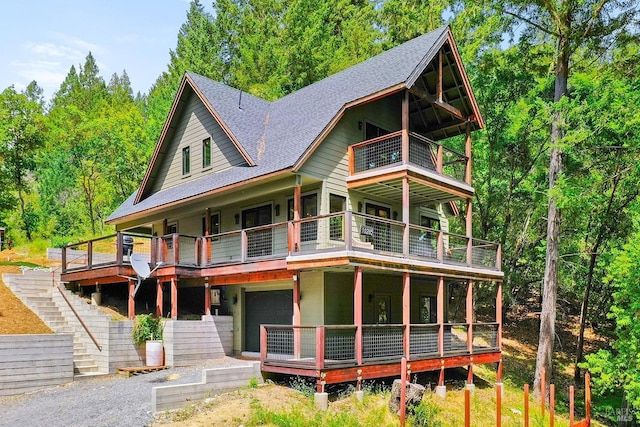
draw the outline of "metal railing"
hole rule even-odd
[[[424,136],[411,132],[408,136],[408,163],[454,179],[461,182],[465,182],[467,165],[469,160],[467,156],[446,147]],[[403,131],[392,133],[350,146],[350,169],[354,174],[370,170],[402,164],[405,157],[403,151]]]
[[[297,326],[286,325],[261,325],[261,358],[263,362],[305,367],[312,369],[356,363],[357,329],[355,325]],[[453,323],[433,324],[410,324],[409,329],[409,344],[411,360],[425,360],[478,352],[499,351],[497,336],[499,329],[498,323],[471,323],[472,338],[472,348],[469,347],[469,323]],[[362,328],[362,339],[361,343],[363,365],[383,361],[399,361],[404,354],[404,344],[405,326],[400,324],[364,324]],[[442,349],[439,340],[441,327],[443,331]]]
[[[120,232],[116,234],[73,244],[63,248],[63,272],[91,269],[111,265],[129,265],[131,253],[142,254],[145,260],[153,265],[161,261],[165,266],[178,265],[198,268],[219,265],[274,259],[282,259],[289,255],[345,250],[370,252],[389,256],[410,257],[446,264],[471,266],[476,268],[500,270],[500,246],[495,243],[420,226],[409,224],[408,243],[404,243],[406,223],[357,212],[344,211],[286,222],[221,233],[203,237],[175,234],[158,237]]]

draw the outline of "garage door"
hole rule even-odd
[[[293,290],[283,290],[281,291],[271,291],[249,292],[245,292],[245,351],[256,352],[260,352],[260,324],[274,324],[291,325],[293,314]]]

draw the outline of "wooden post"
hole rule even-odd
[[[172,278],[171,276],[171,319],[173,320],[177,320],[178,314],[178,300],[177,283],[177,279],[174,275]]]
[[[297,327],[301,325],[300,298],[300,284],[298,274],[295,273],[293,283],[293,311],[294,353],[294,358],[300,359],[301,355],[301,329]]]
[[[211,313],[211,290],[208,277],[206,277],[205,280],[204,291],[205,289],[205,299],[204,297],[205,305],[205,315],[210,317]]]
[[[355,342],[355,352],[357,365],[362,365],[363,361],[363,332],[362,328],[363,322],[363,316],[362,312],[363,308],[363,294],[362,271],[362,267],[355,267],[354,276],[354,323],[356,327]]]
[[[401,379],[400,402],[400,424],[404,427],[406,422],[406,395],[407,373],[407,361],[406,357],[402,357],[401,362]]]
[[[180,261],[179,256],[179,234],[175,233],[174,233],[172,237],[173,247],[173,260],[174,260],[173,264],[178,266]]]
[[[405,90],[403,95],[402,104],[402,163],[405,165],[409,163],[409,103],[409,91]]]
[[[116,261],[117,265],[122,265],[123,259],[123,236],[121,232],[117,232],[116,239]]]
[[[501,358],[498,364],[497,374],[496,378],[498,383],[502,383],[502,376],[503,363]]]
[[[502,281],[498,282],[497,281],[496,300],[496,317],[497,329],[498,327],[496,339],[497,340],[496,344],[499,350],[502,350],[502,329],[503,331],[502,322]]]
[[[444,244],[443,233],[440,229],[437,232],[437,246],[436,251],[437,261],[441,263],[443,262],[444,258]]]
[[[588,371],[585,375],[585,413],[587,422],[587,426],[590,426],[591,416],[591,381],[590,374]]]
[[[473,352],[473,318],[474,314],[473,309],[473,287],[474,283],[472,280],[468,280],[467,284],[466,307],[466,323],[468,324],[467,337],[467,349],[470,354],[474,353]]]
[[[470,391],[469,389],[465,389],[464,393],[465,399],[465,427],[469,427],[471,426],[470,417]]]
[[[437,149],[436,162],[436,172],[442,175],[443,173],[443,146],[439,144],[438,145]]]
[[[66,273],[67,267],[67,262],[66,264],[67,256],[67,246],[64,246],[62,249],[62,257],[61,261],[62,267],[62,273]]]
[[[402,180],[402,211],[403,233],[403,254],[408,257],[410,250],[410,240],[409,242],[410,230],[409,226],[410,220],[410,198],[409,194],[410,186],[409,182],[408,177],[405,176]]]
[[[135,302],[134,295],[135,285],[133,280],[129,278],[128,283],[128,289],[129,293],[128,304],[128,316],[129,320],[133,320],[135,317]]]
[[[294,235],[293,245],[296,252],[300,249],[300,222],[301,217],[300,213],[301,209],[301,182],[300,184],[301,177],[296,175],[296,184],[294,187],[293,205]]]
[[[150,244],[150,262],[152,266],[155,266],[157,262],[157,237],[151,237]]]
[[[574,387],[572,384],[569,389],[569,411],[570,421],[569,423],[570,427],[574,427],[574,409],[575,411],[574,402]]]
[[[246,230],[242,229],[241,232],[241,262],[246,262],[248,257],[248,238]]]
[[[442,357],[444,356],[444,276],[439,276],[437,280],[437,321],[439,326],[438,339],[438,348],[439,352]]]
[[[345,211],[344,218],[344,227],[345,249],[347,251],[352,251],[353,233],[353,220],[352,211]]]
[[[320,370],[324,368],[325,362],[325,326],[317,326],[316,329],[316,369]]]
[[[162,283],[160,279],[157,279],[157,283],[156,288],[157,288],[156,303],[156,313],[158,317],[162,317],[163,315],[163,288]]]
[[[93,241],[89,240],[87,243],[87,268],[90,269],[92,268],[93,248]]]
[[[472,184],[472,163],[471,159],[472,153],[471,126],[471,122],[467,121],[466,128],[465,154],[467,158],[465,172],[465,183],[471,186]]]
[[[496,387],[496,425],[497,427],[501,427],[501,417],[502,395],[502,384],[497,384]]]
[[[264,325],[260,325],[260,354],[261,364],[262,366],[267,358],[267,331],[265,326]]]
[[[467,243],[466,254],[466,264],[469,266],[473,266],[473,244],[472,221],[472,202],[470,198],[466,201],[465,223]]]
[[[555,419],[554,421],[555,413],[555,385],[551,383],[550,388],[550,398],[549,402],[550,416],[550,422],[549,427],[554,427],[554,425]]]
[[[402,310],[403,328],[404,326],[403,335],[403,342],[404,354],[406,358],[410,360],[410,291],[410,273],[406,272],[403,275],[403,284],[402,295],[403,301]]]
[[[544,366],[541,370],[540,388],[541,404],[541,414],[544,419],[545,410],[546,390],[546,374]]]
[[[525,384],[524,387],[524,427],[529,427],[529,384]]]
[[[436,101],[443,102],[443,53],[441,48],[438,54],[438,69],[437,80],[436,97]]]

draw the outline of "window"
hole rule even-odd
[[[247,232],[247,256],[252,257],[267,256],[272,254],[273,232],[273,228],[266,228]],[[269,204],[242,211],[242,228],[245,229],[267,225],[272,223],[272,206]]]
[[[190,172],[190,148],[189,146],[182,148],[182,174],[187,176]]]
[[[215,235],[220,233],[220,213],[212,213],[210,219],[210,228],[211,229],[207,230],[206,223],[206,217],[202,217],[202,234],[203,236],[207,234],[211,235]]]
[[[330,217],[330,239],[343,241],[344,237],[343,216],[337,216],[333,217]],[[330,194],[329,201],[330,199],[330,213],[343,212],[346,210],[346,197]]]
[[[211,138],[207,138],[203,140],[202,145],[202,168],[206,168],[211,166]]]
[[[373,124],[365,121],[365,140],[368,140],[376,138],[390,133],[388,130],[384,129]]]
[[[166,225],[168,226],[167,227],[167,233],[165,234],[173,234],[178,233],[178,226],[177,222]]]

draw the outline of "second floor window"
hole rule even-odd
[[[202,168],[206,168],[211,166],[211,138],[207,138],[203,140],[202,145]]]
[[[190,148],[189,146],[182,148],[182,175],[186,175],[190,173]]]

